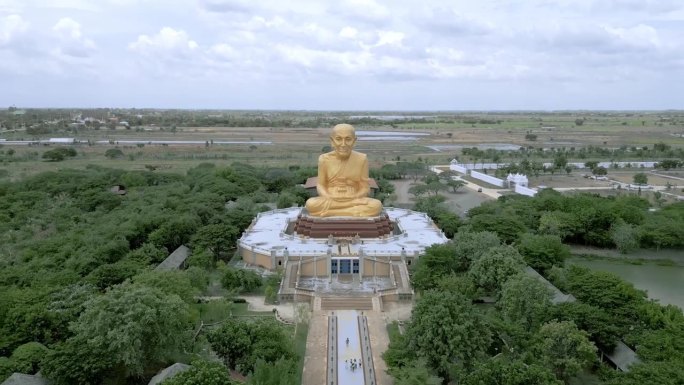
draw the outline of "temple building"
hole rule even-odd
[[[445,243],[449,240],[427,214],[399,208],[385,207],[381,216],[368,218],[346,218],[333,221],[334,226],[326,228],[326,223],[316,223],[304,213],[305,209],[297,207],[260,213],[242,235],[238,242],[239,253],[246,264],[255,265],[272,271],[282,270],[284,277],[279,296],[281,301],[294,300],[305,300],[318,294],[350,293],[380,295],[385,300],[413,299],[413,292],[410,286],[407,267],[414,263],[428,246]]]

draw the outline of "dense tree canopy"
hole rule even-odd
[[[214,350],[224,361],[229,368],[238,370],[245,374],[252,372],[259,359],[271,364],[281,359],[290,360],[294,358],[294,354],[291,339],[275,321],[269,318],[253,322],[230,319],[208,335],[209,342]]]
[[[213,268],[215,259],[230,256],[237,236],[264,207],[261,203],[276,200],[268,190],[281,188],[267,182],[268,170],[241,164],[220,167],[210,164],[202,164],[183,175],[144,171],[126,171],[89,166],[84,170],[62,170],[42,173],[16,181],[0,183],[0,309],[0,366],[7,367],[14,350],[27,343],[40,343],[48,349],[46,359],[34,365],[56,383],[100,384],[105,379],[111,383],[123,383],[156,367],[182,346],[193,326],[188,323],[188,303],[207,281],[200,269]],[[150,272],[181,243],[198,249],[190,260],[201,267],[182,272]],[[112,194],[109,189],[115,185],[126,185],[127,195]],[[300,177],[300,170],[295,170],[292,184]],[[202,259],[207,249],[214,257]]]
[[[238,383],[231,380],[227,368],[219,363],[200,360],[192,361],[191,368],[175,375],[173,377],[162,382],[163,385],[233,385]]]
[[[491,332],[489,326],[481,315],[473,309],[469,299],[456,293],[436,291],[427,291],[416,305],[412,313],[412,319],[407,331],[407,344],[417,357],[426,359],[429,366],[435,370],[441,378],[449,378],[454,368],[469,368],[484,355],[491,342]]]

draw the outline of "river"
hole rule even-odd
[[[649,298],[656,299],[662,304],[672,304],[684,309],[684,266],[661,266],[654,263],[645,262],[639,265],[635,264],[630,264],[615,260],[595,259],[596,260],[576,258],[569,261],[572,263],[587,267],[593,270],[609,272],[616,274],[625,280],[632,283],[636,288],[647,291]]]

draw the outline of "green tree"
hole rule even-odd
[[[15,349],[10,358],[12,362],[14,371],[27,374],[32,374],[37,373],[40,369],[40,365],[45,356],[49,353],[49,349],[42,344],[35,342],[30,342],[19,346]]]
[[[502,285],[511,277],[523,271],[524,265],[524,261],[516,249],[510,246],[501,246],[491,248],[484,253],[481,257],[473,262],[468,273],[473,279],[477,286],[482,288],[489,293],[498,293]]]
[[[477,259],[491,248],[502,245],[497,233],[486,231],[468,231],[464,230],[457,233],[454,238],[455,249],[454,250],[456,257],[468,263],[461,264],[460,271],[464,272],[468,270],[471,262]]]
[[[575,168],[571,165],[566,165],[564,169],[566,171],[567,175],[570,175],[572,171]]]
[[[473,231],[490,231],[496,233],[503,242],[508,243],[512,243],[516,241],[520,235],[526,231],[525,224],[521,221],[520,216],[514,213],[506,212],[500,213],[488,213],[473,215],[470,221]]]
[[[125,377],[142,375],[145,369],[153,363],[161,362],[171,354],[180,350],[188,341],[188,332],[191,328],[187,306],[177,295],[168,295],[155,288],[144,287],[125,284],[114,287],[103,295],[95,298],[87,303],[84,311],[71,328],[74,335],[52,355],[48,355],[47,361],[52,360],[48,367],[49,377],[64,383],[78,379],[90,380],[98,375],[99,370],[108,370],[121,371],[121,375]],[[73,349],[81,349],[83,354],[73,354]],[[83,359],[84,355],[89,358],[82,363],[75,361]],[[68,366],[76,367],[73,372]]]
[[[576,301],[556,304],[549,309],[549,319],[554,319],[560,321],[571,321],[575,323],[578,328],[587,332],[590,340],[596,344],[596,346],[605,351],[612,351],[620,337],[620,330],[616,325],[615,320],[604,310],[598,307]]]
[[[439,192],[447,188],[448,187],[441,182],[441,181],[437,180],[433,180],[426,185],[427,189],[427,191],[431,192],[435,196],[439,194]]]
[[[221,254],[234,247],[236,243],[239,232],[238,228],[234,225],[223,223],[216,224],[210,224],[199,228],[192,237],[192,242],[193,248],[206,249],[213,251],[215,259],[219,259]]]
[[[478,312],[473,309],[470,300],[459,294],[455,293],[430,290],[426,292],[418,302],[413,310],[411,320],[406,333],[409,348],[419,357],[425,358],[430,368],[434,369],[438,375],[448,381],[451,373],[455,368],[470,368],[479,359],[483,357],[492,340],[489,326]]]
[[[114,285],[119,284],[138,273],[144,266],[128,259],[110,264],[103,264],[94,269],[86,278],[87,281],[102,290]]]
[[[561,153],[557,153],[554,157],[553,166],[557,169],[561,169],[565,168],[568,162],[566,157],[565,154]]]
[[[220,363],[201,360],[192,361],[191,368],[182,372],[178,373],[169,379],[162,382],[162,385],[232,385],[237,383],[231,380],[229,374],[228,369]]]
[[[576,233],[577,221],[573,214],[560,211],[555,211],[551,212],[544,212],[539,219],[538,233],[545,235],[555,235],[559,237],[563,240]]]
[[[226,267],[223,272],[223,276],[221,280],[223,287],[229,290],[238,290],[242,292],[251,292],[262,285],[262,279],[260,275],[251,270],[237,269],[229,267]]]
[[[188,242],[201,224],[200,218],[193,213],[186,213],[186,214],[173,217],[162,223],[160,227],[150,233],[148,238],[151,243],[158,247],[164,247],[168,250],[174,250],[180,246]]]
[[[58,149],[52,149],[54,150],[49,150],[44,153],[43,152],[42,158],[48,160],[48,161],[57,162],[62,161],[65,159],[65,155],[60,151],[56,150]]]
[[[600,176],[604,176],[607,175],[607,170],[605,167],[599,166],[591,170],[594,175]]]
[[[440,277],[446,276],[453,272],[459,272],[464,271],[464,265],[467,270],[468,261],[464,261],[455,254],[456,243],[448,242],[449,243],[433,245],[426,249],[424,255],[419,258],[416,264],[414,272],[411,277],[413,286],[417,289],[423,291],[435,288]]]
[[[194,296],[198,293],[197,289],[193,286],[189,276],[186,271],[163,271],[149,270],[141,273],[132,278],[133,284],[152,288],[156,288],[169,295],[176,295],[186,302],[190,303],[194,302]]]
[[[538,335],[539,341],[537,347],[539,355],[546,364],[551,368],[558,379],[567,383],[568,379],[577,374],[596,360],[596,347],[588,340],[586,332],[579,330],[573,322],[563,321],[558,322],[553,321],[543,325],[540,329]]]
[[[634,184],[641,185],[647,185],[648,183],[648,176],[644,173],[638,173],[633,175],[633,180]]]
[[[509,321],[523,327],[523,329],[529,332],[534,330],[539,327],[544,320],[551,303],[552,294],[550,289],[543,283],[539,280],[526,274],[522,274],[508,279],[502,286],[500,300],[496,303],[503,317]]]
[[[121,158],[125,157],[123,151],[117,148],[113,148],[105,151],[105,157],[109,158],[110,159],[115,159]]]
[[[604,309],[616,319],[623,327],[627,327],[639,318],[639,307],[645,300],[646,296],[644,292],[636,289],[631,285],[612,273],[592,271],[572,264],[567,270],[567,288],[576,298],[582,302]]]
[[[270,364],[274,363],[282,358],[287,360],[295,357],[292,347],[292,341],[279,324],[271,318],[252,322],[243,322],[231,319],[221,325],[221,327],[209,333],[207,337],[213,349],[229,368],[239,370],[244,374],[252,372],[257,361],[261,359]]]
[[[12,361],[7,357],[0,356],[0,380],[5,381],[5,379],[15,372],[14,362]]]
[[[566,258],[570,256],[569,248],[563,244],[558,236],[550,235],[538,235],[528,233],[521,235],[517,248],[519,252],[530,266],[538,270],[543,273],[554,265],[562,266]]]
[[[394,385],[442,385],[442,380],[440,377],[436,376],[429,371],[425,360],[417,360],[406,366],[393,368],[388,371],[395,378]]]
[[[281,208],[288,208],[293,207],[300,204],[297,197],[287,192],[283,192],[278,195],[278,197],[276,203],[276,207],[280,209]]]
[[[594,168],[598,167],[598,162],[596,161],[588,161],[584,163],[585,167],[591,170],[596,169]]]
[[[451,212],[445,210],[437,214],[435,221],[437,225],[444,233],[447,238],[452,238],[456,233],[462,224],[461,218],[457,215]]]
[[[626,254],[638,248],[639,244],[639,234],[637,229],[633,226],[620,219],[611,225],[610,233],[611,239],[621,253]]]
[[[57,385],[70,385],[74,384],[85,385],[100,385],[106,372],[112,371],[114,365],[107,357],[108,352],[101,350],[102,345],[90,345],[86,339],[81,337],[76,336],[56,345],[53,349],[45,358],[42,365],[43,375]],[[113,377],[114,373],[109,373],[109,377]]]
[[[447,186],[451,188],[452,188],[452,192],[455,193],[461,188],[466,185],[466,182],[462,180],[457,180],[449,179],[447,182]]]
[[[467,374],[461,383],[463,385],[488,385],[492,384],[501,385],[561,385],[562,383],[555,378],[553,374],[546,367],[536,364],[530,364],[517,360],[509,360],[504,357],[495,357],[481,363],[471,372]]]
[[[419,183],[421,184],[415,184],[410,187],[409,186],[408,192],[413,195],[414,195],[414,198],[419,198],[424,195],[431,191],[429,186],[425,184]]]
[[[291,360],[282,358],[274,362],[268,362],[262,359],[258,359],[255,363],[254,368],[246,383],[248,385],[299,385],[298,378],[296,373],[297,363]]]
[[[647,384],[670,385],[680,385],[684,383],[684,365],[679,361],[666,361],[664,362],[646,362],[631,366],[629,372],[622,372],[616,377],[608,382],[607,385],[642,385]]]

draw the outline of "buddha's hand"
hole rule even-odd
[[[351,200],[355,198],[356,198],[355,190],[353,187],[349,186],[342,186],[340,187],[336,187],[334,190],[334,199],[339,200]]]

